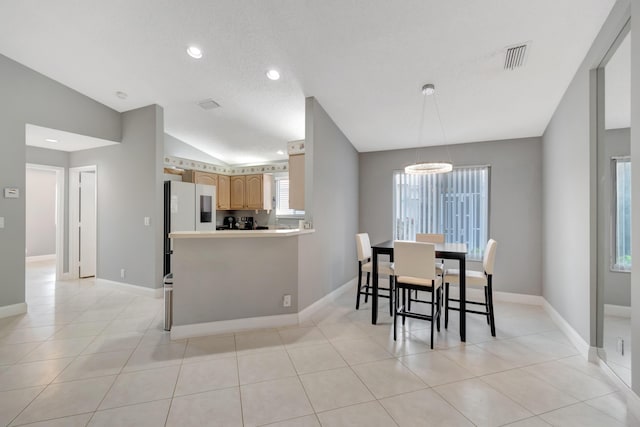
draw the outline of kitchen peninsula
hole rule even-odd
[[[297,323],[298,301],[298,262],[299,240],[312,233],[314,229],[280,229],[276,230],[241,230],[173,232],[169,235],[173,240],[173,271],[174,275],[172,339],[177,339],[254,328],[280,326]],[[290,306],[284,306],[285,295],[289,296]]]

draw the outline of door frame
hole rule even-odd
[[[601,182],[603,175],[612,173],[610,159],[604,161],[605,131],[605,68],[610,60],[631,30],[631,18],[627,17],[610,45],[597,65],[590,70],[590,183],[591,192],[590,211],[596,214],[591,216],[590,233],[590,288],[591,296],[590,319],[590,341],[593,351],[589,358],[596,362],[598,358],[608,364],[604,343],[605,272],[609,269],[609,251],[604,251],[605,241],[610,242],[611,235],[607,239],[605,231],[609,228],[613,214],[611,205],[605,195]]]
[[[95,176],[96,198],[95,202],[96,206],[96,225],[98,222],[97,199],[98,191],[98,176],[97,165],[90,165],[86,166],[69,168],[69,261],[69,279],[79,279],[79,235],[78,231],[79,225],[79,217],[80,201],[78,196],[79,190],[81,172],[94,172]],[[96,246],[96,278],[97,276],[97,244]],[[97,242],[97,226],[96,228],[96,244]]]
[[[65,168],[56,166],[44,165],[40,164],[26,163],[24,169],[42,170],[55,172],[56,176],[56,207],[55,211],[56,217],[56,241],[55,245],[56,253],[56,280],[61,280],[65,277],[64,268],[64,239],[65,235],[64,231],[65,225]]]

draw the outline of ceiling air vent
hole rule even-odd
[[[520,44],[506,48],[504,67],[505,70],[513,70],[524,66],[529,48],[530,42],[525,42],[527,43]]]
[[[212,99],[210,98],[198,102],[198,105],[205,110],[210,110],[221,107],[220,106],[220,105]]]

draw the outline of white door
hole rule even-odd
[[[95,171],[86,172],[82,171],[79,175],[80,182],[79,191],[79,273],[80,278],[92,277],[96,275],[96,182]]]

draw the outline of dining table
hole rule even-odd
[[[459,264],[459,297],[460,301],[459,314],[460,318],[459,322],[460,338],[462,342],[466,342],[466,263],[467,245],[464,243],[445,243],[435,243],[435,257],[441,259],[457,260]],[[394,240],[388,240],[377,244],[372,245],[372,261],[373,265],[372,270],[372,324],[377,324],[378,308],[378,259],[379,255],[388,255],[391,262],[393,262],[394,248]]]

